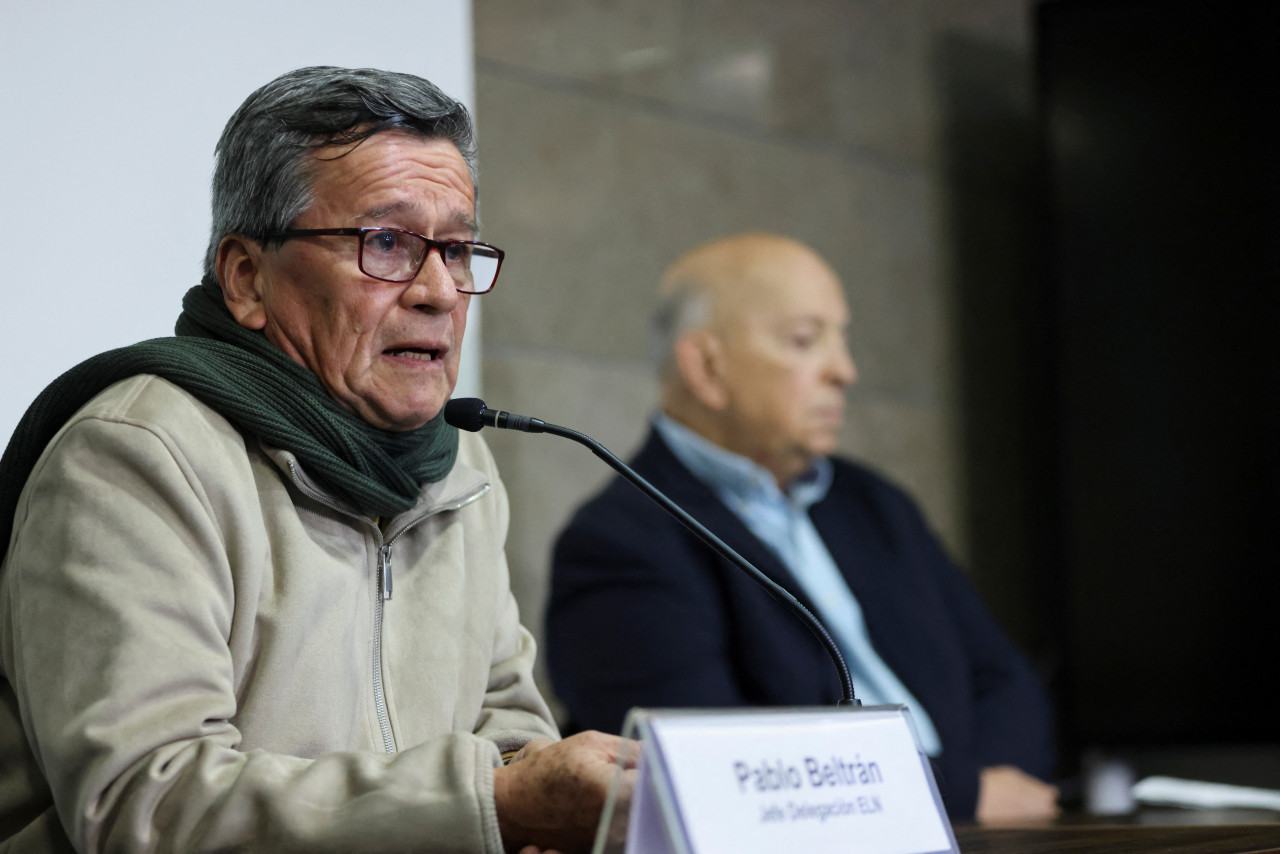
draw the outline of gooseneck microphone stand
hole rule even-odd
[[[546,433],[569,439],[586,447],[680,522],[722,556],[763,586],[770,596],[791,610],[819,640],[836,668],[841,683],[842,697],[837,706],[861,706],[856,697],[849,669],[837,646],[823,624],[787,590],[768,577],[597,441],[576,431],[526,416],[488,409],[483,401],[477,398],[459,398],[448,401],[444,410],[445,422],[459,429],[477,432],[486,426],[532,433]]]

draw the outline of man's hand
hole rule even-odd
[[[1027,821],[1048,821],[1056,818],[1060,811],[1057,803],[1058,789],[1026,774],[1014,766],[1003,765],[984,768],[980,773],[978,802],[976,812],[977,822],[984,824],[997,824]]]
[[[626,768],[634,769],[639,749],[636,742],[597,732],[583,732],[557,743],[540,740],[529,742],[508,764],[494,771],[495,799],[499,823],[504,843],[509,851],[552,850],[573,853],[590,849],[601,812],[621,754],[626,753]],[[619,795],[621,805],[629,802],[635,771],[629,771]]]

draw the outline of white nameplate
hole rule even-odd
[[[921,752],[905,706],[858,709],[814,709],[695,712],[635,710],[628,729],[641,741],[641,755],[627,829],[626,850],[630,854],[715,854],[734,851],[743,854],[812,851],[855,851],[876,854],[919,854],[958,851],[926,758]]]

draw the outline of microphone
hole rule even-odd
[[[446,423],[463,430],[476,433],[486,426],[532,433],[547,433],[569,439],[585,446],[690,530],[723,557],[764,587],[767,593],[786,607],[817,637],[835,666],[841,683],[842,697],[837,706],[860,706],[861,702],[856,698],[849,669],[835,642],[819,619],[789,592],[740,555],[684,510],[594,439],[570,429],[525,416],[488,409],[483,401],[477,398],[450,399],[443,410]]]

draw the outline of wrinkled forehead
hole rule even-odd
[[[317,203],[342,202],[373,206],[366,210],[361,208],[362,215],[377,217],[407,206],[415,206],[427,199],[452,202],[467,208],[468,216],[474,213],[474,186],[464,158],[451,140],[391,130],[375,134],[355,144],[336,144],[319,147],[312,152],[309,161],[313,207]]]

